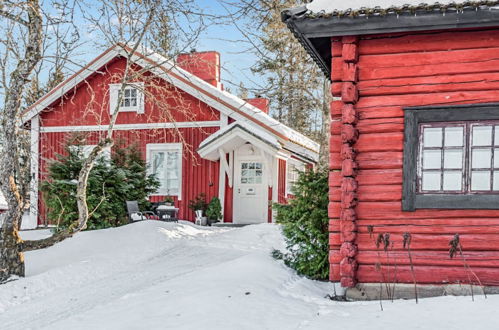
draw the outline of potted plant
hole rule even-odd
[[[174,205],[174,201],[173,198],[169,197],[166,197],[163,202],[164,204],[164,205],[168,206],[172,206]]]
[[[195,199],[189,201],[188,207],[195,212],[196,216],[196,222],[198,222],[199,221],[201,225],[206,225],[207,223],[207,219],[204,215],[206,211],[207,208],[206,197],[205,193],[199,193],[195,198]]]
[[[222,210],[220,199],[217,197],[213,197],[207,207],[206,214],[206,215],[208,219],[208,224],[210,225],[219,221],[223,218],[222,213],[221,214]]]

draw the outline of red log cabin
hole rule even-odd
[[[329,230],[330,234],[330,280],[340,282],[344,288],[367,287],[369,283],[391,282],[429,284],[473,283],[488,286],[499,286],[499,1],[462,1],[421,4],[419,0],[383,0],[375,8],[372,1],[363,0],[345,1],[316,0],[304,6],[285,10],[282,14],[283,20],[322,70],[331,79],[330,178]]]
[[[174,63],[155,53],[141,48],[135,51],[117,44],[105,51],[83,68],[40,99],[27,110],[24,120],[31,131],[32,151],[31,169],[33,180],[30,215],[32,222],[42,225],[50,223],[42,197],[38,191],[39,183],[46,178],[47,164],[59,154],[65,154],[65,145],[76,136],[84,137],[84,146],[93,146],[108,127],[112,109],[115,109],[121,78],[130,52],[134,71],[145,71],[145,81],[138,78],[125,88],[114,131],[114,139],[126,144],[136,144],[147,162],[155,165],[149,167],[161,183],[159,190],[150,198],[152,202],[162,200],[167,196],[173,198],[181,219],[193,221],[195,214],[186,205],[200,193],[206,194],[207,201],[216,196],[220,198],[223,210],[223,221],[241,224],[271,222],[272,218],[269,201],[284,203],[293,184],[293,171],[317,163],[319,147],[317,143],[273,119],[268,113],[268,101],[260,99],[244,100],[224,90],[220,78],[220,55],[216,52],[195,52],[179,55]],[[170,109],[166,114],[158,109]]]

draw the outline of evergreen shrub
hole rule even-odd
[[[150,209],[150,204],[147,199],[150,194],[157,190],[159,183],[154,175],[148,175],[146,163],[142,158],[136,146],[132,146],[125,148],[119,147],[113,148],[111,160],[102,157],[97,160],[88,178],[87,195],[87,202],[90,215],[87,224],[87,229],[99,229],[118,226],[128,222],[126,200],[137,200],[142,208]],[[80,148],[74,148],[66,145],[66,155],[57,155],[57,159],[49,163],[48,177],[41,185],[41,190],[48,209],[48,217],[53,224],[57,224],[61,228],[66,228],[78,219],[78,212],[76,198],[77,179],[84,160],[84,156]]]
[[[287,252],[275,251],[273,253],[274,257],[283,259],[286,265],[294,269],[300,274],[312,279],[327,280],[329,276],[328,251],[328,202],[328,173],[325,169],[317,172],[309,170],[301,173],[293,188],[294,198],[288,200],[288,204],[273,204],[277,212],[276,221],[282,225],[282,230],[287,246]]]

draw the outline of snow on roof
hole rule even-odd
[[[371,8],[372,9],[383,9],[396,8],[402,10],[409,10],[413,8],[429,9],[446,8],[458,8],[464,6],[496,5],[498,1],[488,1],[450,0],[429,1],[415,0],[352,0],[348,1],[330,0],[315,0],[306,5],[308,11],[314,14],[330,14],[343,15],[346,13],[363,9]]]
[[[172,83],[180,88],[190,88],[183,82],[171,75],[175,75],[202,89],[205,93],[199,93],[192,90],[200,100],[205,101],[218,110],[224,110],[228,116],[234,115],[238,121],[251,123],[250,117],[262,125],[262,127],[280,134],[288,139],[299,148],[303,147],[318,155],[320,145],[304,135],[279,122],[261,110],[252,105],[246,101],[230,93],[214,86],[195,76],[161,55],[145,47],[139,46],[132,60],[144,65],[151,64],[146,61],[151,61],[155,63],[151,71],[165,78],[169,78]],[[89,74],[100,67],[105,62],[126,51],[131,51],[128,47],[117,44],[109,49],[98,57],[80,72],[69,78],[64,82],[60,84],[28,109],[22,120],[26,121],[30,119],[35,115],[42,111],[54,101],[66,93],[66,90],[76,85],[79,81],[83,81]],[[206,92],[216,97],[212,98],[206,96]],[[220,100],[230,106],[220,105]],[[231,110],[230,107],[237,110],[235,111]],[[217,102],[213,103],[214,98]],[[247,116],[241,116],[241,113]]]

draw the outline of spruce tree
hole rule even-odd
[[[295,197],[289,200],[289,204],[275,204],[274,206],[277,211],[276,221],[282,225],[282,229],[287,245],[287,251],[283,253],[279,251],[274,251],[274,256],[282,258],[286,264],[301,274],[313,279],[326,280],[329,274],[328,254],[329,250],[328,235],[328,214],[327,210],[328,204],[328,172],[324,170],[315,172],[311,171],[302,172],[293,189]]]

